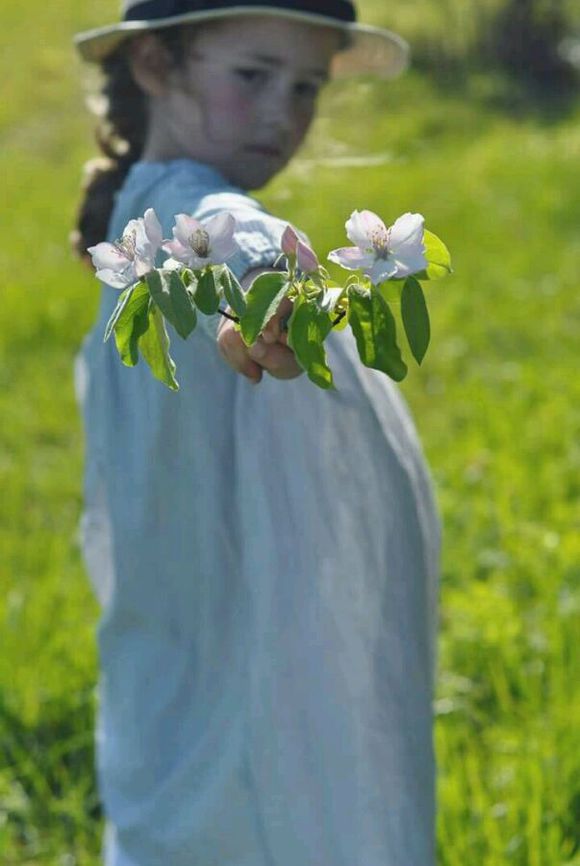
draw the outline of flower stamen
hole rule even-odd
[[[197,228],[191,235],[189,239],[189,244],[196,255],[201,258],[206,258],[209,256],[210,242],[210,235],[204,228]]]
[[[113,246],[124,256],[131,261],[134,261],[136,256],[136,231],[134,230],[124,234],[122,238],[114,242]]]
[[[381,228],[377,228],[370,233],[370,239],[373,247],[368,252],[374,252],[377,258],[386,260],[390,253],[389,243],[390,241],[390,233],[389,229],[382,230]]]

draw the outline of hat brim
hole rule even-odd
[[[396,77],[407,67],[409,60],[409,48],[407,43],[398,35],[386,29],[365,25],[342,22],[320,15],[270,7],[245,7],[241,6],[218,10],[188,13],[163,19],[124,22],[79,33],[74,37],[74,42],[83,60],[94,63],[100,63],[126,40],[141,33],[183,24],[207,21],[231,16],[271,16],[306,22],[313,25],[334,28],[348,35],[348,46],[336,54],[331,65],[331,77],[337,79],[361,75],[371,75],[386,79]]]

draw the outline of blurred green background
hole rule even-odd
[[[580,860],[580,377],[578,371],[580,320],[580,107],[578,100],[580,13],[576,0],[411,0],[398,4],[360,2],[362,17],[402,32],[415,49],[413,70],[401,80],[387,85],[363,82],[329,88],[318,123],[303,154],[261,196],[270,208],[301,226],[321,249],[342,244],[344,219],[354,208],[369,207],[390,220],[406,210],[419,210],[452,250],[456,275],[429,288],[434,340],[422,370],[413,369],[402,389],[411,405],[432,468],[445,527],[436,736],[439,770],[439,866],[578,866]],[[82,166],[96,152],[84,99],[96,83],[73,54],[72,33],[117,19],[115,1],[5,4],[2,11],[0,171],[2,186],[0,261],[0,863],[96,866],[102,821],[95,786],[92,748],[96,666],[93,632],[99,614],[80,562],[77,531],[81,502],[82,438],[72,385],[72,361],[96,311],[98,283],[69,253],[67,238],[77,207]]]

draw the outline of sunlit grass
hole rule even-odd
[[[552,121],[495,115],[476,94],[467,100],[441,94],[426,80],[413,75],[393,85],[334,88],[325,100],[322,119],[302,157],[263,194],[272,209],[302,226],[322,250],[342,243],[344,221],[354,207],[371,207],[390,220],[406,210],[419,210],[452,250],[456,276],[429,288],[434,342],[421,371],[414,368],[402,388],[412,407],[432,467],[445,526],[436,736],[439,764],[439,864],[446,865],[578,866],[580,838],[579,659],[580,569],[580,378],[578,374],[580,222],[580,113]],[[92,721],[96,668],[93,632],[97,614],[78,556],[77,525],[81,499],[82,442],[72,387],[72,359],[95,314],[96,283],[68,254],[67,238],[76,206],[81,165],[92,153],[90,125],[83,112],[78,66],[67,45],[73,30],[116,17],[116,3],[71,4],[66,0],[58,8],[34,3],[34,15],[23,18],[16,7],[6,9],[1,76],[11,97],[0,101],[0,166],[4,191],[0,219],[0,418],[0,847],[3,865],[96,866],[100,827],[92,764]]]

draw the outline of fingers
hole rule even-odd
[[[243,375],[251,381],[257,383],[261,381],[264,369],[274,377],[280,379],[290,379],[298,377],[303,372],[296,360],[293,351],[281,342],[269,344],[261,338],[252,346],[248,348],[244,343],[239,333],[232,322],[225,320],[218,329],[218,348],[225,361],[237,372]]]
[[[280,343],[270,344],[259,338],[256,343],[248,349],[248,353],[251,359],[257,362],[272,376],[279,379],[290,379],[298,377],[303,371],[297,362],[293,351]]]
[[[224,321],[220,326],[217,339],[219,351],[226,362],[237,372],[241,374],[256,384],[260,382],[263,374],[261,366],[249,356],[248,350],[239,334],[235,329],[233,323],[224,319]]]
[[[265,342],[269,344],[273,344],[286,337],[286,333],[282,328],[283,323],[291,315],[293,308],[292,302],[287,298],[283,298],[276,312],[264,329],[262,336]],[[283,343],[286,344],[286,338]]]
[[[293,303],[285,297],[264,330],[262,335],[253,346],[247,347],[232,321],[224,319],[218,329],[218,347],[222,356],[233,369],[255,383],[261,382],[264,369],[274,377],[280,379],[291,379],[300,376],[303,371],[297,362],[294,353],[287,345],[287,332],[282,329],[282,324],[292,313]]]

